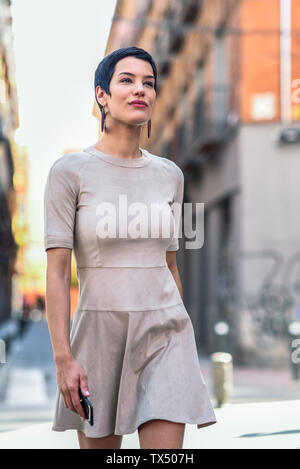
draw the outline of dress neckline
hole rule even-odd
[[[94,155],[107,162],[118,166],[129,167],[142,167],[147,165],[151,160],[149,153],[144,149],[140,147],[139,148],[142,154],[142,156],[135,158],[125,158],[103,152],[98,149],[93,145],[83,148],[83,151],[94,154]]]

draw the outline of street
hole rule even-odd
[[[299,416],[300,412],[300,383],[292,379],[290,370],[266,370],[234,368],[234,385],[232,394],[227,404],[220,408],[216,408],[217,424],[207,428],[197,429],[195,425],[186,425],[184,448],[300,448],[299,434],[300,430]],[[0,441],[0,448],[78,448],[76,432],[72,431],[62,432],[52,432],[51,428],[56,392],[56,372],[52,357],[52,350],[46,322],[31,322],[24,335],[23,339],[16,344],[6,363],[1,365],[0,374]],[[211,365],[208,358],[200,358],[200,365],[214,405],[211,377]],[[123,437],[122,448],[139,448],[137,432]]]
[[[52,357],[52,350],[47,325],[45,321],[29,323],[23,338],[14,344],[14,349],[7,359],[8,362],[0,365],[0,433],[21,428],[33,424],[48,421],[52,418],[56,389],[56,372]]]

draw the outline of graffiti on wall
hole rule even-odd
[[[260,251],[241,251],[241,260],[248,262],[255,260],[260,262],[261,268],[261,274],[258,279],[259,285],[254,292],[243,292],[243,299],[255,325],[257,330],[263,334],[280,337],[287,336],[289,323],[298,319],[298,313],[300,302],[300,251],[287,258],[275,250],[262,250]]]

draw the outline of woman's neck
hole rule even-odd
[[[109,138],[102,137],[94,146],[102,152],[107,153],[113,154],[125,158],[134,158],[141,157],[141,152],[139,148],[139,138],[130,139],[127,137],[114,137],[113,140],[110,136]]]

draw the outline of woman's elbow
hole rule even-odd
[[[167,251],[166,254],[166,261],[168,266],[171,271],[176,271],[177,269],[176,255],[176,251]]]
[[[54,275],[68,282],[71,278],[71,268],[72,254],[72,250],[68,248],[50,248],[46,250],[47,256],[47,277]]]

